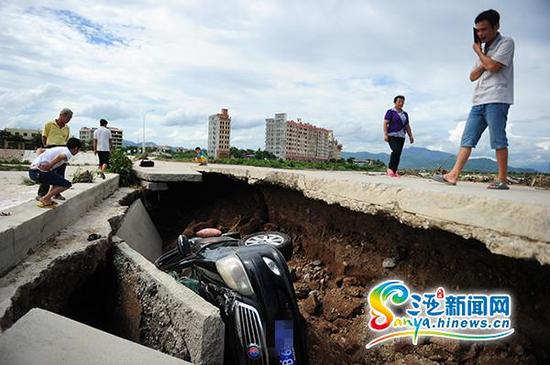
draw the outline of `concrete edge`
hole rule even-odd
[[[191,357],[191,362],[198,364],[219,364],[223,362],[223,348],[225,328],[218,309],[167,274],[157,269],[155,265],[133,249],[125,241],[115,242],[115,248],[139,270],[166,292],[165,295],[172,300],[178,302],[178,307],[183,309],[172,315],[177,316],[186,316],[189,324],[184,332],[184,339]],[[217,346],[210,346],[213,342]],[[114,236],[114,240],[119,239]]]
[[[65,317],[40,308],[33,308],[22,317],[9,329],[0,336],[0,363],[9,364],[29,364],[33,363],[48,364],[88,364],[92,363],[111,364],[163,364],[184,365],[190,363],[144,346],[116,336]]]
[[[519,225],[520,232],[511,231],[511,227],[517,227],[517,219],[525,220],[525,204],[508,201],[491,202],[475,197],[475,199],[465,195],[456,196],[448,194],[432,192],[426,193],[414,191],[406,188],[386,185],[378,183],[360,183],[360,190],[351,188],[352,183],[345,180],[334,181],[329,179],[317,178],[303,175],[298,172],[281,170],[251,170],[242,168],[227,170],[223,168],[207,166],[199,170],[205,173],[216,173],[235,178],[251,184],[270,184],[297,191],[308,198],[323,201],[329,204],[336,204],[354,211],[373,215],[382,214],[390,216],[411,227],[427,229],[434,228],[441,229],[466,238],[474,238],[482,242],[493,253],[520,259],[536,260],[541,264],[550,264],[550,243],[544,234],[550,225],[550,217],[545,207],[529,206],[530,214],[533,218],[529,226]],[[457,210],[453,217],[467,211],[473,203],[492,208],[495,216],[501,217],[503,211],[508,213],[501,222],[493,222],[499,226],[493,229],[474,224],[476,218],[471,213],[467,215],[468,223],[462,222],[458,219],[453,220],[440,218],[452,208]],[[420,214],[414,211],[417,205],[426,201],[433,201],[434,213],[429,215]],[[342,184],[349,184],[350,189],[342,189]],[[393,200],[395,204],[386,204]],[[334,194],[335,190],[342,194]]]
[[[136,176],[142,180],[149,182],[158,182],[162,183],[171,182],[202,182],[202,174],[194,169],[190,169],[186,174],[181,174],[163,173],[156,170],[148,171],[147,168],[139,166],[139,162],[135,162],[133,168],[136,174]]]

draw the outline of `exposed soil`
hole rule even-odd
[[[390,217],[367,215],[306,198],[300,193],[269,185],[253,186],[215,174],[206,174],[203,184],[173,184],[168,192],[146,193],[146,204],[168,248],[182,231],[189,235],[204,227],[218,227],[224,231],[235,230],[245,234],[264,229],[280,230],[291,235],[295,246],[295,255],[289,263],[292,273],[301,311],[308,323],[310,364],[536,364],[550,362],[550,338],[547,334],[550,322],[550,267],[533,262],[508,258],[490,253],[481,242],[456,236],[445,231],[416,229],[402,224]],[[449,290],[476,292],[501,291],[509,293],[513,299],[515,334],[502,341],[483,344],[440,340],[436,338],[422,338],[417,346],[410,345],[410,340],[396,341],[367,350],[364,345],[375,336],[367,327],[366,295],[374,285],[385,279],[400,279],[419,292],[443,286]],[[393,268],[384,268],[382,264],[387,259],[396,263]]]

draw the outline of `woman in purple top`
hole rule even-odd
[[[389,145],[392,151],[387,171],[387,175],[391,177],[398,177],[400,176],[397,171],[402,151],[405,141],[406,134],[408,134],[409,138],[411,144],[415,142],[409,122],[408,114],[402,109],[405,101],[405,96],[399,95],[394,98],[394,107],[388,110],[385,115],[383,128],[384,130],[384,139]]]

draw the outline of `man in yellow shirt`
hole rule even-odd
[[[53,120],[45,123],[42,134],[42,143],[45,148],[48,148],[61,146],[65,146],[69,138],[70,130],[68,124],[72,117],[73,113],[69,108],[64,108],[60,111],[58,119]],[[48,193],[50,186],[46,184],[41,184],[38,191],[37,200]],[[66,166],[66,164],[63,164],[52,171],[64,178]],[[54,197],[54,199],[65,200],[65,198],[59,194]]]

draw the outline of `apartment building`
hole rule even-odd
[[[6,128],[0,131],[0,148],[19,149],[33,149],[39,147],[41,144],[41,130],[35,129],[11,128]]]
[[[313,125],[309,123],[304,123],[299,117],[296,121],[287,119],[286,113],[277,113],[274,118],[266,118],[266,151],[272,153],[279,158],[291,160],[318,161],[324,161],[332,159],[339,159],[342,147],[334,137],[333,131]]]
[[[111,132],[113,149],[123,148],[123,130],[119,128],[113,127],[107,127]],[[90,128],[86,127],[82,127],[79,131],[79,136],[80,140],[91,145],[93,138],[93,134],[97,127]]]
[[[274,118],[266,118],[266,138],[265,143],[266,147],[265,150],[273,154],[277,157],[282,159],[286,159],[286,145],[287,123],[287,113],[277,113]]]
[[[208,155],[213,158],[228,158],[230,155],[230,132],[231,118],[228,113],[228,109],[221,109],[221,113],[214,114],[209,116],[208,125]]]

